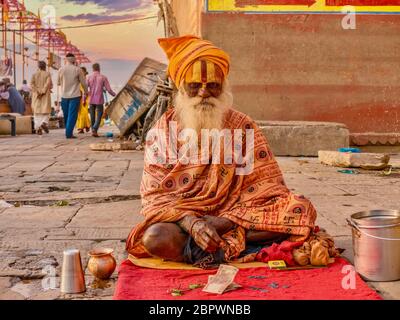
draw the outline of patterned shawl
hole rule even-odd
[[[316,212],[310,201],[303,197],[291,193],[285,184],[279,167],[265,137],[254,121],[243,113],[230,109],[224,121],[224,128],[235,129],[254,129],[254,171],[248,175],[237,175],[235,170],[240,164],[183,164],[179,162],[173,165],[169,164],[155,164],[145,161],[144,171],[141,185],[142,205],[142,213],[146,219],[133,228],[127,240],[127,251],[135,257],[149,257],[144,247],[141,240],[145,230],[151,225],[160,222],[176,222],[189,214],[195,214],[200,217],[204,215],[211,215],[228,218],[238,226],[223,236],[227,243],[225,258],[229,260],[236,258],[245,248],[245,230],[262,230],[291,234],[289,241],[305,241],[314,227]],[[175,110],[169,109],[156,124],[155,128],[169,132],[169,122],[176,119]],[[152,147],[148,144],[146,148]]]

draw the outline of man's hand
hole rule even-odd
[[[217,249],[223,245],[223,241],[218,234],[216,230],[212,225],[205,221],[200,220],[195,222],[193,226],[191,231],[191,235],[195,241],[198,246],[205,251],[213,253],[218,250]]]
[[[224,244],[224,241],[220,237],[215,227],[203,218],[198,218],[193,215],[189,215],[184,218],[178,223],[182,228],[192,236],[196,243],[202,250],[210,252],[214,252]]]

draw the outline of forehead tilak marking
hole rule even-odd
[[[201,81],[202,83],[206,83],[207,81],[207,62],[203,60],[201,62]]]

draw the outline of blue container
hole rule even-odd
[[[337,150],[340,152],[347,153],[361,153],[361,150],[358,148],[341,148]]]
[[[113,137],[113,133],[111,132],[107,132],[106,135],[107,138],[112,138]]]

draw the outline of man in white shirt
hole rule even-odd
[[[70,53],[66,55],[66,65],[60,69],[58,76],[58,85],[61,86],[61,107],[63,111],[66,130],[66,135],[67,139],[77,138],[73,134],[74,128],[77,121],[78,114],[81,98],[81,86],[83,89],[85,97],[88,93],[86,80],[84,75],[81,70],[76,64],[76,57]]]
[[[27,80],[23,80],[22,86],[21,86],[19,90],[20,92],[22,91],[28,93],[32,92],[31,91],[31,88],[29,86],[27,82]]]

